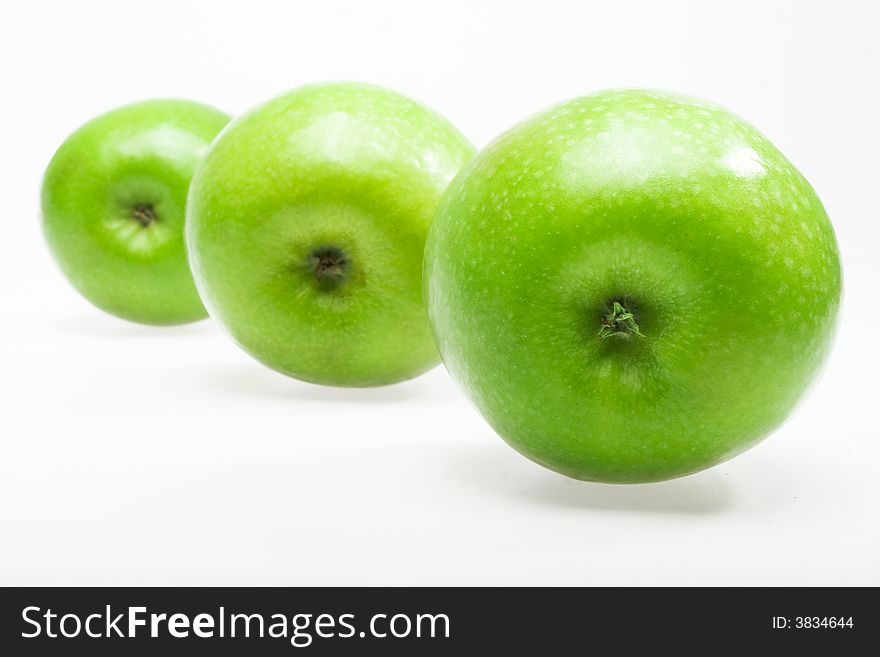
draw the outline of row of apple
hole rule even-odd
[[[176,324],[212,316],[253,357],[290,376],[324,385],[363,386],[388,384],[416,376],[442,361],[496,431],[527,458],[574,478],[613,482],[654,481],[687,474],[721,462],[756,443],[786,417],[816,374],[830,346],[841,295],[841,270],[834,232],[822,205],[808,182],[764,136],[740,118],[710,103],[669,93],[619,89],[570,100],[525,120],[478,153],[461,133],[437,113],[395,92],[361,83],[307,85],[263,104],[233,120],[213,108],[187,101],[149,101],[114,110],[83,125],[62,144],[47,169],[42,188],[43,227],[53,253],[72,284],[95,305],[122,318],[152,324]]]

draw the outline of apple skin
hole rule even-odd
[[[425,280],[429,316],[446,366],[496,431],[523,455],[559,473],[581,480],[628,483],[659,481],[700,471],[748,449],[784,420],[814,378],[829,349],[841,296],[841,270],[833,228],[814,190],[789,161],[754,128],[731,113],[703,101],[662,92],[617,89],[568,101],[528,120],[503,135],[473,159],[449,186],[433,222],[426,247]],[[614,302],[631,314],[631,321],[614,315]]]
[[[91,120],[68,137],[51,160],[44,177],[41,196],[44,233],[53,254],[68,279],[81,294],[98,307],[121,318],[146,324],[167,325],[191,322],[207,316],[189,271],[184,242],[185,204],[190,181],[197,164],[212,140],[229,121],[229,116],[209,106],[185,100],[151,100],[118,108]]]
[[[418,375],[440,362],[424,308],[421,279],[424,245],[432,213],[448,183],[474,153],[473,147],[449,122],[420,104],[388,89],[357,83],[325,83],[302,87],[263,104],[233,121],[211,148],[194,177],[188,204],[187,239],[191,264],[201,295],[209,310],[240,346],[261,362],[289,376],[316,383],[351,387],[389,384]]]

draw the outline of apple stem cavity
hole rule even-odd
[[[613,336],[628,337],[632,335],[644,337],[639,328],[635,320],[634,314],[631,312],[618,301],[613,301],[611,309],[603,316],[599,333],[599,338],[603,340]]]
[[[323,247],[313,251],[310,256],[310,266],[313,270],[315,278],[324,289],[333,289],[343,284],[348,277],[350,266],[350,261],[342,250],[336,247]]]
[[[155,211],[152,205],[148,204],[137,204],[133,210],[133,218],[144,228],[148,227],[157,221],[157,217]]]

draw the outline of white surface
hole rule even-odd
[[[880,431],[877,427],[880,309],[880,220],[878,6],[872,2],[583,3],[436,3],[80,2],[0,4],[3,236],[0,242],[0,584],[880,584]],[[41,238],[37,199],[41,173],[58,144],[78,125],[106,109],[146,97],[179,96],[205,101],[235,113],[305,81],[343,78],[383,83],[424,101],[449,117],[480,146],[520,119],[555,101],[611,86],[651,86],[700,95],[727,106],[755,123],[800,167],[822,196],[838,232],[845,265],[847,303],[836,347],[824,376],[794,418],[766,442],[728,464],[689,478],[650,486],[620,487],[575,483],[537,467],[507,448],[480,419],[441,369],[395,388],[361,391],[326,389],[289,380],[249,360],[210,322],[177,329],[150,329],[105,316],[78,297],[57,271]]]

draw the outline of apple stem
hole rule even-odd
[[[348,275],[349,262],[344,252],[339,249],[331,248],[318,249],[312,253],[311,260],[316,280],[320,283],[332,286],[340,285]]]
[[[133,211],[133,218],[143,227],[148,227],[156,221],[156,215],[152,206],[148,204],[138,204]]]
[[[614,301],[611,311],[603,317],[599,334],[600,339],[605,339],[614,335],[623,336],[636,335],[644,338],[635,320],[633,313],[629,311],[618,301]]]

